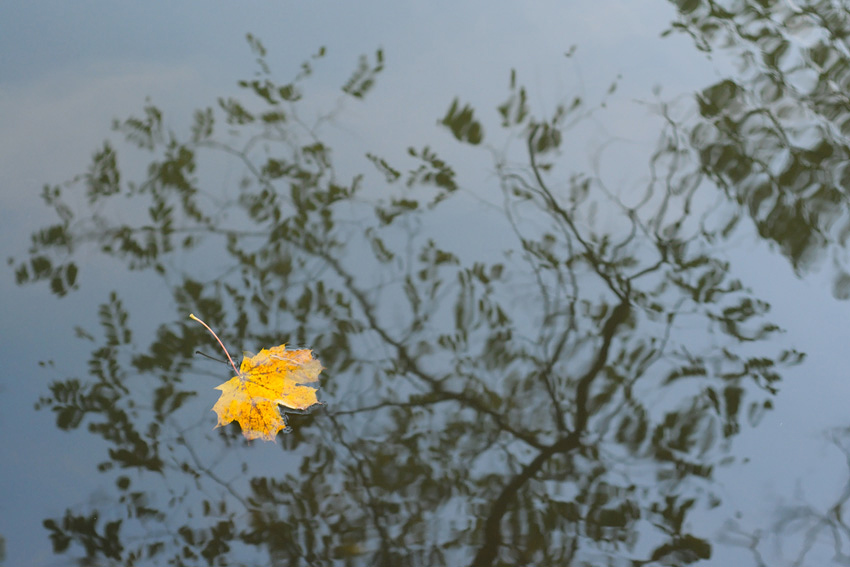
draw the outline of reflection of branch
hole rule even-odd
[[[362,413],[367,413],[380,410],[386,408],[406,408],[406,409],[425,406],[425,405],[436,404],[446,400],[444,397],[439,399],[418,399],[414,402],[410,401],[404,402],[397,402],[387,401],[368,406],[363,406],[348,410],[337,410],[332,412],[328,411],[323,413],[331,418],[345,415],[354,415]]]
[[[599,258],[588,242],[584,239],[567,211],[562,208],[544,181],[536,161],[533,141],[538,127],[533,127],[527,138],[527,142],[531,168],[539,187],[538,193],[543,196],[546,205],[560,218],[564,221],[576,239],[582,246],[592,268],[606,283],[611,291],[620,299],[624,299],[624,294],[614,283],[610,275],[604,272],[601,268],[604,262]]]
[[[572,333],[577,330],[575,305],[578,297],[578,283],[573,270],[568,270],[566,274],[573,292],[566,306],[562,311],[558,297],[550,298],[549,290],[543,279],[541,264],[534,261],[533,256],[526,245],[526,240],[506,198],[504,209],[514,233],[523,245],[523,257],[534,274],[542,302],[543,317],[539,342],[545,348],[550,342],[544,336],[545,330],[552,328],[559,315],[566,314],[567,322],[560,331],[553,351],[546,356],[547,360],[538,372],[553,406],[553,417],[560,433],[566,434],[567,430],[562,407],[551,374],[554,365],[559,359]],[[532,191],[523,177],[502,170],[503,164],[497,164],[503,184],[509,180],[519,184]],[[568,232],[564,231],[567,250],[567,258],[571,259],[575,257],[572,241]],[[561,270],[555,270],[555,276],[560,286],[565,284]],[[508,194],[507,188],[502,189]]]
[[[520,488],[537,473],[550,458],[556,454],[570,451],[580,446],[580,432],[574,431],[539,453],[535,458],[516,475],[511,480],[502,490],[499,495],[494,501],[490,512],[484,524],[484,542],[473,560],[471,564],[475,567],[492,566],[502,542],[501,529],[501,521],[507,510],[509,503],[513,501]]]
[[[580,244],[591,267],[606,283],[608,287],[620,300],[609,316],[601,330],[602,343],[591,366],[577,382],[574,402],[575,408],[573,430],[542,450],[538,455],[507,483],[494,501],[483,526],[484,540],[472,563],[476,567],[488,566],[494,563],[502,543],[501,523],[510,503],[514,501],[520,489],[539,472],[553,455],[573,451],[581,446],[581,438],[587,427],[590,415],[588,405],[591,385],[607,364],[610,348],[618,327],[626,321],[631,311],[629,300],[629,280],[624,281],[625,289],[615,284],[615,280],[601,268],[604,263],[597,255],[590,244],[583,238],[568,212],[560,206],[543,179],[536,161],[533,143],[536,128],[528,135],[527,142],[531,166],[537,185],[536,192],[543,197],[545,206],[554,213],[566,226],[571,236]],[[552,355],[542,370],[545,385],[550,386],[548,375],[560,355],[568,337],[569,328],[561,336]],[[559,428],[566,432],[562,416],[558,417]],[[557,401],[553,391],[549,389],[550,398]]]
[[[823,543],[822,535],[827,535],[827,540],[831,540],[835,561],[844,564],[850,562],[850,556],[843,549],[850,538],[850,529],[843,516],[843,509],[850,499],[850,479],[845,484],[840,495],[832,505],[825,511],[819,511],[812,505],[805,505],[785,508],[783,517],[777,524],[779,535],[784,531],[793,529],[792,523],[803,521],[806,525],[801,546],[793,565],[803,565],[808,555],[818,543]],[[847,430],[832,433],[832,442],[844,455],[850,470],[850,451],[842,443],[839,437],[839,433],[847,434]]]
[[[574,430],[543,450],[504,487],[494,502],[484,525],[484,542],[473,560],[472,565],[479,567],[492,565],[502,542],[501,523],[509,505],[514,499],[521,487],[537,473],[552,456],[571,451],[581,446],[581,437],[586,428],[589,417],[587,405],[591,383],[605,366],[613,339],[617,329],[627,318],[630,312],[629,302],[625,299],[612,312],[602,330],[603,342],[591,367],[581,378],[576,389],[575,404],[576,408]]]
[[[719,542],[724,542],[735,546],[747,548],[752,555],[757,567],[768,567],[758,548],[762,538],[761,530],[751,534],[744,531],[738,527],[737,522],[727,520],[724,530],[719,539]]]
[[[223,487],[229,493],[244,507],[246,511],[250,511],[251,509],[246,500],[232,487],[230,483],[222,479],[211,469],[204,465],[195,451],[191,443],[186,442],[182,437],[178,441],[187,451],[195,464],[196,469],[204,473],[216,483]]]
[[[381,523],[380,502],[372,492],[371,486],[368,481],[369,475],[364,470],[365,466],[362,460],[358,458],[356,451],[344,440],[343,428],[339,424],[333,415],[329,416],[330,421],[337,433],[339,443],[348,451],[351,457],[356,463],[355,470],[357,475],[360,476],[360,483],[366,495],[369,502],[368,507],[370,511],[375,528],[380,535],[381,540],[386,547],[382,546],[381,553],[390,546],[391,538],[385,526]],[[384,564],[384,561],[378,561],[376,565]]]
[[[616,306],[602,329],[603,342],[593,364],[586,374],[579,380],[576,390],[576,409],[574,427],[575,431],[581,432],[586,428],[589,417],[587,405],[590,387],[594,379],[605,366],[612,341],[616,331],[620,324],[626,321],[631,309],[626,298],[621,303]]]
[[[381,325],[375,316],[373,307],[365,295],[354,283],[354,277],[344,269],[336,258],[323,251],[313,252],[326,261],[344,282],[350,293],[354,296],[361,308],[370,326],[385,342],[396,350],[397,358],[402,364],[403,368],[430,386],[435,394],[446,400],[451,399],[489,416],[501,430],[508,432],[533,447],[540,449],[544,447],[535,437],[519,430],[510,425],[499,412],[492,409],[484,403],[464,393],[453,392],[445,390],[439,380],[424,372],[417,364],[415,359],[409,353],[405,345],[394,338]]]

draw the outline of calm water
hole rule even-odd
[[[378,2],[330,9],[294,7],[212,10],[199,2],[172,13],[107,5],[6,7],[0,66],[2,250],[8,260],[1,283],[7,370],[0,385],[0,475],[0,565],[825,565],[850,563],[850,530],[843,521],[850,479],[846,381],[850,159],[850,18],[839,2],[728,3],[725,11],[695,2],[537,4],[433,3],[416,9]],[[247,441],[236,423],[217,429],[213,407],[232,369],[195,353],[221,355],[217,343],[188,313],[206,320],[233,354],[284,344],[312,349],[322,362],[318,406],[309,413],[286,413],[287,430],[271,442]]]

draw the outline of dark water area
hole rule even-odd
[[[415,8],[377,1],[336,7],[187,5],[175,12],[101,5],[6,7],[0,66],[0,182],[2,329],[8,364],[0,385],[0,565],[282,565],[647,565],[842,565],[850,563],[850,529],[844,519],[850,486],[846,316],[850,294],[850,144],[850,14],[841,2],[694,2],[436,4]],[[267,418],[282,409],[286,428],[249,441],[237,421],[218,428],[214,407],[234,369],[199,354],[223,356],[215,338],[188,314],[204,319],[234,356],[278,346],[310,350],[321,362],[316,404],[303,412],[257,396],[241,405]]]

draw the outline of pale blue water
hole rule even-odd
[[[839,517],[847,478],[846,387],[846,140],[844,15],[824,2],[802,16],[790,3],[718,16],[700,2],[633,5],[608,2],[404,6],[378,2],[333,6],[130,8],[95,3],[7,6],[0,36],[0,213],[4,270],[0,324],[9,362],[0,385],[0,422],[7,434],[0,445],[2,565],[424,565],[839,564],[847,559],[846,533]],[[283,344],[313,349],[324,365],[316,411],[286,416],[292,431],[271,443],[245,442],[236,424],[214,431],[216,386],[230,378],[228,368],[193,353],[218,354],[218,345],[189,313],[209,322],[233,354]]]

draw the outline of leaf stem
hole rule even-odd
[[[213,330],[204,322],[192,314],[190,314],[189,317],[194,320],[202,324],[216,339],[221,347],[224,351],[231,365],[238,376],[240,374],[233,361],[229,353],[225,347],[222,342]]]

